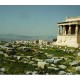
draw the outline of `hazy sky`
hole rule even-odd
[[[54,35],[53,36],[57,35],[57,22],[64,21],[65,18],[68,17],[80,16],[80,6],[76,5],[78,6],[53,6],[55,5],[51,6],[52,5],[48,6],[50,5],[46,6],[41,6],[43,5],[39,6],[40,5],[36,6],[29,6],[31,5],[23,6],[17,6],[13,5],[15,6],[0,6],[0,34],[13,34],[24,35],[31,36],[44,35],[42,36],[47,35],[52,35],[50,36]]]

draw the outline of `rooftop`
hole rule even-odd
[[[80,25],[80,16],[76,17],[66,17],[65,21],[59,22],[57,23],[60,25],[65,25],[76,24]]]
[[[80,20],[80,16],[76,16],[78,17],[68,17],[64,20],[67,21],[75,21]]]

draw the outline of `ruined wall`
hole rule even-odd
[[[64,46],[73,47],[79,47],[79,42],[78,44],[77,36],[73,35],[72,37],[72,35],[70,36],[66,35],[68,36],[57,36],[57,37],[56,45]]]

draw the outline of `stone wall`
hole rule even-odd
[[[74,36],[70,35],[72,36],[68,35],[70,36],[66,35],[68,36],[57,36],[57,42],[56,40],[55,45],[65,46],[72,47],[79,47],[80,43],[80,40],[79,42],[80,38],[80,36],[78,39],[77,36],[73,35]]]

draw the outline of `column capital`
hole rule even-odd
[[[60,27],[60,25],[57,26]]]

